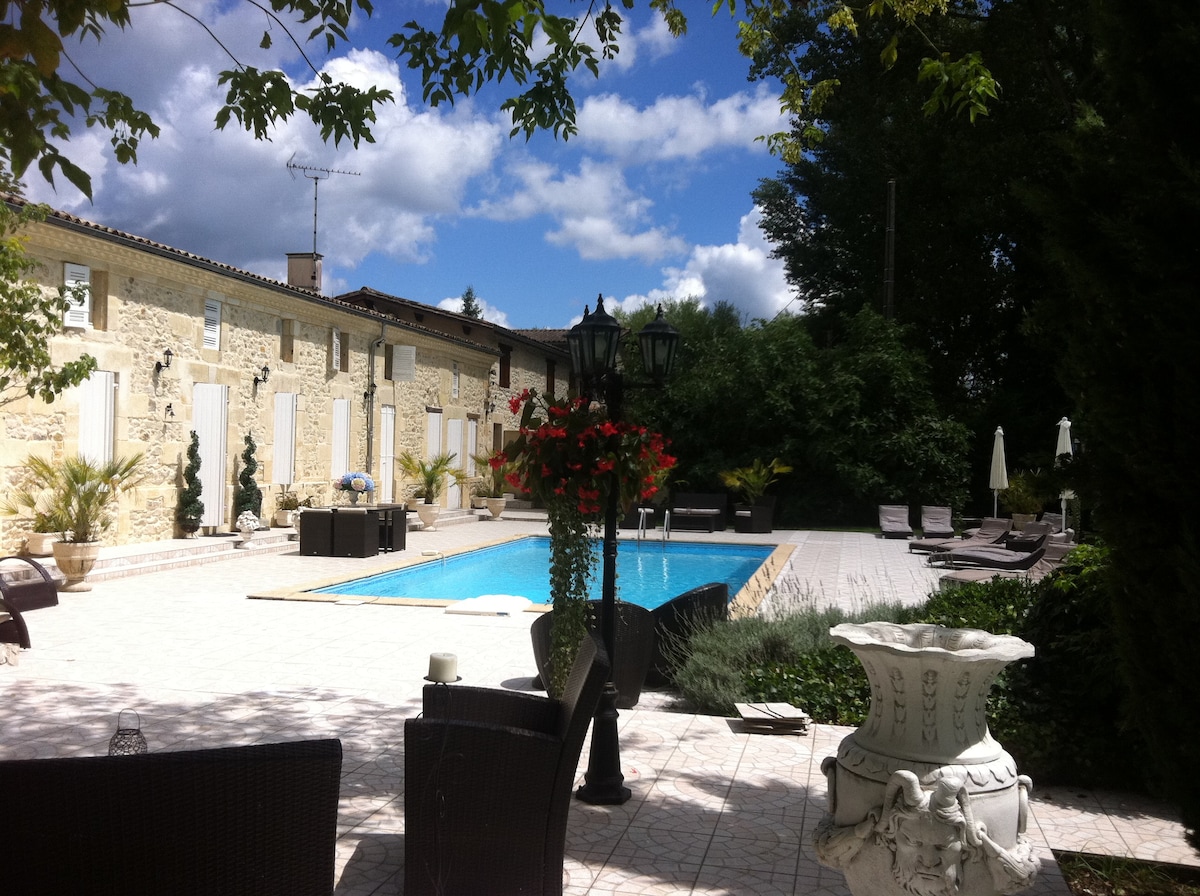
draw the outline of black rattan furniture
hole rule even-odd
[[[650,610],[630,602],[617,601],[615,605],[615,644],[614,655],[611,659],[613,682],[618,692],[616,706],[620,709],[629,709],[637,706],[654,655],[655,645],[655,625]],[[553,610],[535,617],[530,630],[534,659],[538,674],[534,684],[543,689],[552,672],[550,657],[551,633]],[[601,638],[602,601],[592,600],[585,604],[585,624],[589,632]]]
[[[333,556],[333,511],[328,508],[302,509],[299,518],[299,533],[300,555],[305,556]]]
[[[674,658],[681,654],[692,634],[700,627],[728,619],[728,585],[722,582],[699,586],[675,597],[650,612],[655,626],[655,645],[651,664],[646,677],[646,685],[653,687],[661,687],[670,684],[675,665]]]
[[[370,509],[350,508],[334,508],[333,513],[333,556],[362,558],[377,555],[380,547],[380,519],[378,511]]]
[[[561,701],[520,692],[449,685],[429,685],[424,690],[423,716],[405,721],[405,896],[478,896],[482,894],[528,894],[532,896],[560,896],[568,809],[583,741],[608,676],[608,659],[596,638],[584,638]]]
[[[26,622],[21,614],[29,611],[58,605],[57,589],[54,581],[44,567],[35,561],[20,556],[0,557],[0,563],[11,560],[19,561],[28,565],[30,569],[6,569],[0,576],[0,614],[7,614],[8,618],[0,620],[0,643],[13,643],[26,650],[31,646]]]
[[[341,741],[329,739],[200,750],[129,755],[0,761],[0,791],[7,805],[19,808],[20,824],[6,825],[5,851],[21,860],[5,862],[3,892],[35,896],[332,896],[334,885],[341,756]]]

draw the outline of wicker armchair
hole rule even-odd
[[[128,755],[0,761],[0,793],[20,821],[5,828],[4,892],[26,896],[264,896],[329,896],[333,893],[341,762],[341,742],[330,739],[226,748]]]
[[[483,893],[561,895],[568,808],[583,742],[609,672],[608,658],[597,640],[589,635],[583,641],[561,700],[496,689],[433,685],[425,687],[423,716],[405,721],[405,895],[476,896]]]

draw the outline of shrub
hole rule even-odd
[[[1128,695],[1112,631],[1112,598],[1107,575],[1109,556],[1105,547],[1085,545],[1073,550],[1061,568],[1038,584],[1037,598],[1018,634],[1035,645],[1037,653],[1032,659],[1010,668],[1006,685],[1005,701],[994,706],[994,733],[1014,756],[1024,772],[1047,783],[1134,788],[1144,786],[1145,744],[1137,729],[1122,728],[1120,721]]]
[[[1027,617],[1040,592],[1039,586],[1024,579],[997,577],[989,581],[965,584],[933,593],[924,605],[904,610],[904,622],[937,624],[952,628],[976,628],[996,634],[1019,635]]]
[[[691,635],[689,652],[674,678],[684,700],[700,712],[730,715],[736,702],[790,702],[806,710],[816,721],[844,723],[855,713],[852,705],[838,703],[852,694],[866,693],[866,676],[850,650],[834,646],[827,635],[830,628],[842,622],[896,621],[902,609],[891,605],[875,605],[850,615],[838,609],[808,609],[780,619],[743,618],[702,628]],[[829,717],[818,715],[813,706],[831,707]]]

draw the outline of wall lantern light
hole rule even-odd
[[[171,349],[167,348],[163,351],[163,360],[156,360],[154,367],[155,374],[158,374],[165,370],[170,368],[173,357],[173,353]]]

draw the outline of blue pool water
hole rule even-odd
[[[549,538],[533,537],[431,561],[416,566],[321,588],[315,592],[364,597],[402,597],[441,600],[458,600],[488,594],[506,594],[526,597],[536,604],[549,604]],[[686,590],[711,582],[727,582],[731,599],[773,551],[773,546],[643,542],[621,541],[617,559],[618,598],[653,609]],[[599,563],[591,597],[600,599]]]

